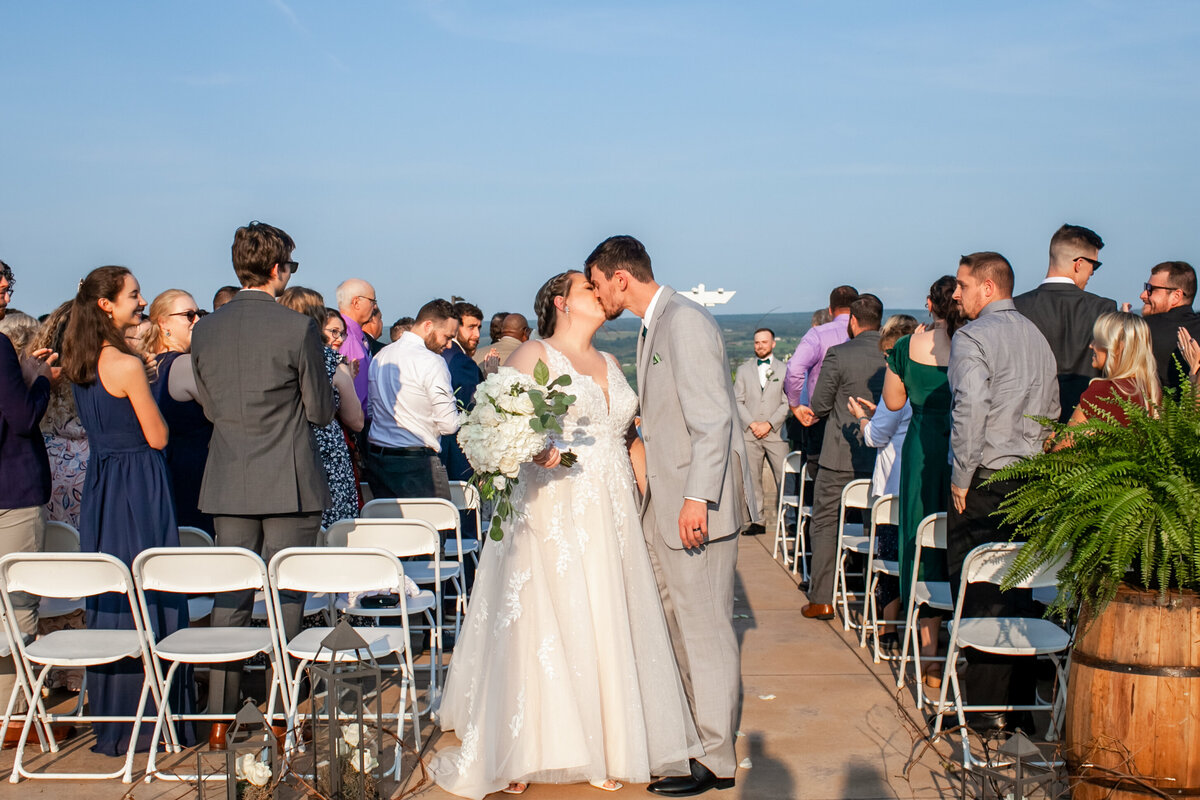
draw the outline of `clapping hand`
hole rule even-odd
[[[870,419],[878,406],[876,404],[864,398],[856,398],[852,396],[848,398],[847,403],[848,409],[855,418],[859,420],[865,417]]]
[[[32,352],[29,356],[21,356],[19,360],[22,374],[26,386],[30,386],[39,377],[46,377],[49,381],[52,376],[52,367],[59,355],[48,348],[42,348]]]
[[[1195,379],[1200,375],[1200,345],[1185,328],[1180,327],[1177,334],[1178,346],[1189,366],[1189,376]]]

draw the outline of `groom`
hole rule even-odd
[[[725,348],[720,329],[707,310],[655,281],[645,246],[631,236],[614,236],[599,244],[585,262],[587,275],[609,320],[628,310],[642,318],[637,360],[637,383],[647,464],[647,490],[641,508],[643,529],[660,588],[673,647],[705,754],[691,761],[691,776],[661,778],[649,786],[650,791],[670,797],[686,797],[735,785],[734,737],[740,698],[740,654],[732,622],[734,577],[740,528],[759,516],[745,490],[751,480],[736,411]]]

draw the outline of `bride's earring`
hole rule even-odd
[[[563,310],[565,314],[566,313],[569,314],[570,312],[569,306],[568,306],[564,304]]]

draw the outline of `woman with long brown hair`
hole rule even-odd
[[[190,294],[180,289],[167,289],[154,299],[149,309],[150,330],[145,340],[146,351],[154,356],[158,374],[150,389],[171,432],[165,455],[172,484],[177,521],[181,525],[197,527],[213,534],[212,516],[201,512],[198,507],[200,486],[202,481],[213,427],[199,403],[190,353],[192,327],[204,314]]]
[[[170,490],[170,480],[162,451],[168,440],[167,426],[153,399],[143,360],[133,351],[124,334],[139,323],[145,303],[137,280],[126,267],[105,266],[94,270],[80,282],[63,343],[63,373],[73,384],[77,411],[89,438],[90,458],[84,485],[79,526],[83,551],[109,553],[129,565],[145,548],[178,545],[178,534]],[[153,708],[137,708],[143,676],[141,662],[127,658],[117,663],[87,669],[87,687],[90,712],[96,716],[154,714]],[[187,606],[182,595],[157,595],[147,599],[153,628],[159,638],[188,625]],[[121,598],[105,594],[87,600],[88,628],[133,628],[133,621]],[[93,725],[97,740],[92,751],[112,756],[125,753],[133,724],[102,722]],[[191,672],[186,672],[172,690],[172,707],[178,714],[191,712]],[[153,726],[142,725],[137,749],[149,748]],[[190,739],[190,730],[180,730],[182,736]]]

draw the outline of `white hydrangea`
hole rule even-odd
[[[378,760],[372,753],[366,750],[352,749],[348,755],[348,762],[351,769],[358,772],[360,765],[360,757],[364,760],[363,769],[365,773],[373,772],[378,766]]]

